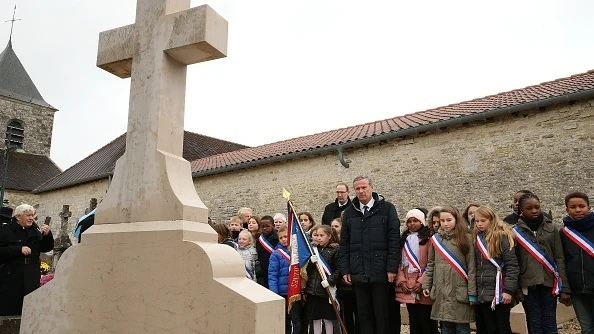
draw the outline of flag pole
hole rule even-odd
[[[339,311],[337,307],[337,301],[333,297],[329,287],[326,287],[325,290],[331,302],[331,304],[341,327],[343,334],[348,334],[347,330],[341,317]],[[298,227],[299,233],[301,233],[303,238],[307,241],[306,244],[311,255],[315,254],[309,241],[303,230],[301,225],[299,223]],[[321,266],[319,259],[315,264],[319,274],[323,279],[323,280],[327,280],[326,274]],[[296,217],[296,212],[293,204],[291,200],[286,196],[287,200],[291,209],[293,216]]]

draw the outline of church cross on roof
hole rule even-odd
[[[0,96],[8,97],[14,99],[22,101],[57,110],[45,101],[12,48],[12,34],[14,22],[21,19],[15,19],[15,12],[13,12],[13,18],[5,22],[11,22],[11,32],[8,44],[2,53],[0,53]]]

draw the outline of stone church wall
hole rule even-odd
[[[401,219],[409,209],[419,206],[429,208],[436,205],[453,204],[463,211],[468,203],[475,202],[491,205],[503,216],[510,212],[512,193],[519,189],[530,189],[540,196],[543,211],[552,211],[557,222],[565,214],[563,196],[572,191],[583,191],[594,197],[594,166],[592,162],[594,145],[594,100],[570,104],[551,106],[544,110],[535,110],[422,134],[344,151],[350,168],[340,166],[336,153],[273,164],[193,179],[199,195],[211,212],[211,217],[218,221],[227,219],[243,206],[253,207],[257,215],[285,212],[285,202],[281,195],[283,186],[289,190],[298,210],[309,210],[319,221],[325,205],[335,198],[334,185],[341,180],[352,185],[352,179],[361,174],[370,176],[377,191],[396,205]],[[355,194],[351,188],[351,198]]]
[[[85,210],[89,207],[90,198],[96,198],[99,203],[107,191],[108,184],[107,179],[104,179],[77,186],[39,194],[39,207],[37,211],[39,221],[43,222],[46,216],[52,217],[51,221],[52,233],[57,234],[59,230],[61,219],[59,214],[62,210],[63,205],[70,205],[69,209],[72,214],[69,220],[68,232],[71,236],[79,218],[85,214]]]
[[[19,205],[23,204],[27,204],[31,205],[35,207],[39,205],[39,200],[40,196],[39,195],[28,192],[17,191],[11,190],[7,190],[4,195],[4,199],[8,200],[9,202],[8,206],[14,209]]]
[[[16,120],[20,121],[24,128],[24,140],[23,151],[32,154],[49,156],[50,152],[53,126],[54,114],[55,111],[48,108],[24,103],[16,100],[5,98],[0,98],[0,131],[5,134],[8,123],[12,120]],[[5,144],[3,139],[0,144],[0,148],[4,150]]]

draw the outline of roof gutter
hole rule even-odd
[[[594,89],[586,90],[516,105],[487,111],[413,127],[364,138],[339,144],[330,145],[308,150],[285,154],[227,166],[209,170],[195,172],[191,175],[195,178],[228,172],[240,169],[244,169],[263,165],[278,162],[332,152],[338,152],[339,160],[344,167],[348,169],[348,164],[344,159],[344,155],[343,150],[353,148],[406,136],[454,126],[469,122],[478,121],[483,121],[489,118],[494,118],[518,112],[526,111],[558,104],[594,98]]]

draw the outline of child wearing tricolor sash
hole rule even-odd
[[[527,193],[520,197],[518,204],[520,215],[518,222],[513,228],[516,245],[516,252],[520,269],[519,282],[520,289],[516,294],[517,298],[523,302],[529,334],[557,334],[556,312],[557,308],[557,296],[562,303],[569,303],[569,296],[570,290],[565,271],[565,263],[561,239],[559,234],[560,230],[541,210],[539,197],[532,193]]]
[[[436,321],[430,319],[432,306],[432,302],[430,298],[422,294],[422,285],[428,260],[431,234],[426,222],[424,213],[416,208],[408,212],[406,216],[406,223],[407,229],[401,236],[400,242],[402,250],[402,262],[399,267],[396,280],[396,300],[402,303],[406,303],[409,318],[410,334],[434,334],[438,333]]]
[[[513,235],[509,226],[501,220],[493,209],[487,206],[481,206],[474,212],[474,223],[473,234],[475,242],[474,252],[476,261],[477,301],[475,308],[477,334],[511,334],[510,315],[512,304],[512,297],[516,290],[519,272],[518,264],[515,252],[513,249],[514,245]]]
[[[442,334],[458,333],[470,333],[470,323],[475,322],[475,317],[473,305],[476,300],[476,291],[475,254],[472,248],[472,236],[459,211],[453,207],[445,207],[440,210],[440,218],[441,228],[431,237],[432,246],[429,251],[429,256],[425,276],[422,287],[424,296],[429,296],[433,302],[431,314],[431,319],[441,321]]]
[[[305,289],[306,297],[306,309],[308,321],[313,321],[313,334],[322,334],[322,325],[325,329],[326,334],[333,334],[333,320],[337,319],[336,314],[333,307],[330,303],[326,288],[335,287],[341,277],[338,265],[339,253],[338,238],[335,231],[328,225],[317,225],[310,230],[312,239],[314,253],[307,268],[307,280]],[[315,262],[319,261],[322,267],[326,276],[326,280],[323,280]]]
[[[286,299],[286,306],[288,303],[287,299],[289,279],[289,269],[291,261],[290,252],[288,249],[288,231],[287,226],[281,226],[278,232],[278,236],[279,242],[269,259],[268,277],[269,287],[268,289]],[[298,334],[301,332],[301,302],[297,301],[292,305],[290,313],[285,312],[285,330],[286,334],[291,334],[292,332]]]
[[[591,210],[588,196],[585,193],[575,192],[565,196],[565,203],[568,216],[563,219],[564,226],[561,232],[561,239],[563,247],[566,264],[567,276],[571,290],[571,301],[580,324],[582,333],[586,333],[590,334],[594,333],[594,214]]]

